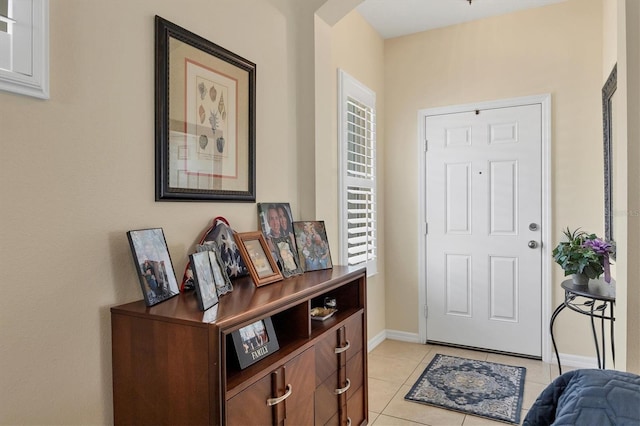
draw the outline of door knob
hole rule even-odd
[[[534,249],[538,246],[538,243],[536,241],[532,240],[530,240],[527,245],[528,245],[529,248]]]

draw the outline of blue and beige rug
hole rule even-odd
[[[517,367],[483,361],[474,360],[451,356],[436,354],[433,359],[405,397],[406,400],[440,407],[495,420],[517,424],[520,422],[520,418],[526,369],[522,367]]]

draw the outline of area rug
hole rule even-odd
[[[510,366],[496,363],[468,359],[440,354],[436,354],[433,359],[405,397],[406,400],[435,406],[504,422],[519,424],[522,404],[526,368]]]

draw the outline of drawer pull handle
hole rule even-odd
[[[350,417],[348,417],[347,420],[347,426],[351,426],[351,422],[352,422]]]
[[[337,395],[339,395],[345,392],[349,389],[351,384],[349,379],[346,379],[346,386],[342,388],[338,389],[337,389],[333,392]]]
[[[267,406],[273,406],[278,404],[286,399],[291,395],[292,391],[292,387],[289,383],[286,386],[286,393],[283,395],[279,397],[275,398],[271,398],[267,399]]]
[[[350,341],[347,340],[346,343],[346,345],[342,347],[339,347],[335,348],[335,352],[336,354],[340,354],[340,353],[344,352],[350,348]]]

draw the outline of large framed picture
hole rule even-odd
[[[279,346],[270,316],[242,328],[232,333],[232,337],[239,362],[240,368],[243,369],[265,357],[278,350]]]
[[[330,251],[324,221],[304,221],[302,222],[294,222],[293,225],[300,261],[306,271],[329,269],[333,268]]]
[[[211,265],[209,253],[207,250],[202,252],[198,252],[190,255],[190,259],[192,267],[194,282],[195,285],[199,308],[204,311],[218,303],[218,296],[214,280],[214,277]]]
[[[283,276],[271,254],[263,234],[259,231],[254,232],[236,233],[234,237],[239,248],[242,257],[256,286],[260,286],[282,280]]]
[[[179,290],[163,231],[160,227],[149,229],[127,231],[127,235],[131,249],[135,266],[137,271],[144,299],[147,306],[152,306],[179,294]]]
[[[256,68],[255,64],[187,30],[156,15],[155,26],[156,72],[155,76],[156,118],[156,201],[203,200],[220,201],[255,201],[255,170]]]

